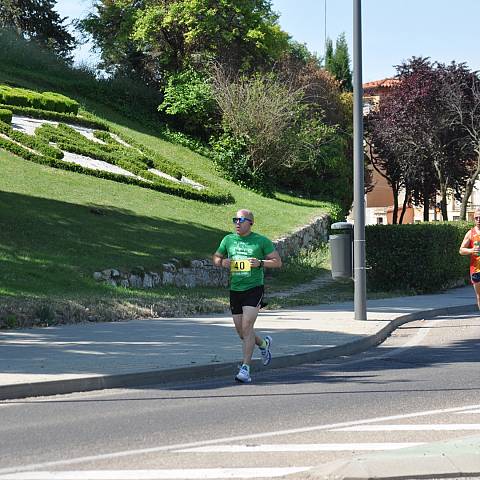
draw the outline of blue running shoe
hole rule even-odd
[[[238,373],[235,377],[235,380],[240,383],[249,383],[251,382],[251,378],[248,366],[246,365],[242,365]]]
[[[270,349],[273,342],[273,340],[271,336],[267,336],[263,339],[266,343],[266,348],[260,348],[260,349],[263,365],[266,366],[270,364],[272,357],[272,355]]]

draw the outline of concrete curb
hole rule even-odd
[[[215,378],[233,375],[239,362],[221,363],[169,369],[138,372],[126,374],[102,375],[72,379],[67,379],[7,385],[0,386],[0,400],[15,399],[39,396],[45,396],[78,392],[117,388],[135,387],[172,382],[185,381],[203,378]],[[431,318],[442,315],[452,315],[476,311],[478,305],[463,305],[457,306],[420,311],[400,316],[390,321],[378,333],[347,343],[300,354],[292,354],[273,358],[270,368],[284,368],[359,353],[381,343],[397,328],[405,323],[416,320]],[[261,367],[261,361],[255,360],[252,367]]]

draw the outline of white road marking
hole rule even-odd
[[[329,431],[369,432],[396,431],[450,431],[473,430],[480,430],[480,424],[399,424],[397,425],[362,425],[350,427],[333,429]]]
[[[52,461],[14,467],[9,467],[0,469],[0,474],[3,474],[36,470],[59,466],[70,465],[81,463],[105,460],[130,456],[178,450],[186,448],[248,440],[316,431],[322,431],[351,426],[412,418],[417,418],[426,416],[437,415],[475,409],[480,408],[480,404],[476,404],[463,407],[456,407],[444,409],[422,411],[408,414],[379,417],[361,420],[314,426],[244,435],[178,444],[167,445],[148,448],[127,450],[102,454],[93,455],[62,460]]]
[[[280,444],[244,445],[230,445],[208,446],[176,450],[175,453],[184,453],[188,452],[203,453],[237,453],[270,452],[310,452],[323,451],[327,452],[334,451],[375,451],[392,450],[423,445],[423,443],[418,443],[412,442],[410,443],[336,443],[314,444]]]
[[[313,467],[286,467],[284,468],[232,468],[192,469],[152,470],[114,470],[78,471],[56,471],[28,472],[4,475],[0,476],[0,480],[111,480],[190,480],[244,478],[266,478],[279,477],[296,473],[305,472]]]
[[[476,409],[478,410],[474,410],[458,412],[454,413],[457,415],[462,414],[478,414],[480,413],[480,409]]]

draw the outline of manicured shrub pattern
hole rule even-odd
[[[62,159],[64,156],[63,152],[58,148],[49,144],[48,141],[37,136],[32,136],[16,130],[5,124],[0,121],[0,132],[6,135],[13,140],[25,146],[38,151],[38,152],[56,159]]]
[[[452,285],[462,279],[468,279],[468,257],[459,255],[458,250],[466,232],[473,226],[463,222],[436,222],[407,225],[378,225],[366,227],[366,245],[367,285],[373,290],[381,290],[412,289],[420,293],[435,291]]]
[[[31,90],[0,85],[0,113],[3,106],[8,107],[0,121],[0,131],[9,137],[12,141],[2,141],[2,147],[26,159],[55,167],[133,184],[183,197],[214,203],[230,203],[234,201],[231,194],[216,188],[211,184],[193,173],[182,170],[158,153],[119,132],[114,133],[130,146],[124,145],[111,136],[107,125],[86,112],[81,117],[77,116],[79,106],[78,102],[62,95],[52,92],[39,93]],[[12,129],[7,123],[11,123],[12,113],[19,115],[73,124],[95,129],[94,136],[104,143],[91,141],[71,127],[61,123],[56,127],[46,123],[37,129],[34,137]],[[86,168],[67,162],[62,162],[63,154],[62,150],[100,160],[125,169],[141,178],[130,177]],[[149,172],[149,168],[154,168],[179,180],[186,177],[204,186],[200,191],[187,183],[177,183]]]
[[[10,124],[12,119],[12,111],[8,109],[0,108],[0,121],[4,122],[5,123]]]
[[[47,92],[41,93],[21,88],[17,88],[4,85],[0,85],[0,102],[6,104],[58,112],[61,113],[71,113],[76,115],[78,113],[79,105],[75,100],[57,93],[51,92]]]
[[[62,113],[26,107],[22,107],[13,105],[0,104],[0,108],[5,108],[9,110],[14,114],[27,117],[60,122],[64,122],[88,128],[103,130],[109,130],[108,125],[104,122],[87,117],[74,115],[75,114]]]
[[[124,146],[112,138],[108,143],[103,144],[89,140],[70,126],[63,124],[56,126],[45,124],[37,128],[34,137],[14,130],[7,124],[0,122],[0,131],[12,140],[0,139],[0,147],[5,149],[27,160],[57,168],[82,173],[123,183],[132,184],[185,198],[217,204],[232,203],[234,200],[231,194],[216,189],[203,180],[198,181],[208,188],[198,190],[187,184],[173,182],[153,174],[147,170],[154,166],[165,172],[169,164],[172,168],[171,172],[176,174],[178,179],[182,176],[181,172],[173,167],[169,162],[160,158],[155,152],[151,152],[156,158],[150,157],[136,148]],[[87,156],[121,167],[142,178],[138,178],[97,170],[86,168],[76,164],[62,161],[63,155],[62,150]],[[107,133],[96,134],[97,138],[103,137],[107,140]],[[33,153],[24,146],[36,151]],[[56,146],[49,145],[53,142]]]

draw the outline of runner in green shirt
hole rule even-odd
[[[242,383],[251,383],[250,368],[251,360],[255,344],[259,347],[264,365],[268,365],[271,360],[270,347],[273,339],[268,335],[263,339],[255,335],[254,326],[262,301],[264,293],[264,268],[280,268],[282,264],[280,257],[273,244],[268,238],[251,231],[254,220],[254,215],[250,210],[240,209],[232,220],[235,226],[235,233],[226,235],[221,242],[213,258],[214,265],[230,269],[230,307],[237,332],[243,343],[243,363],[235,379]]]

